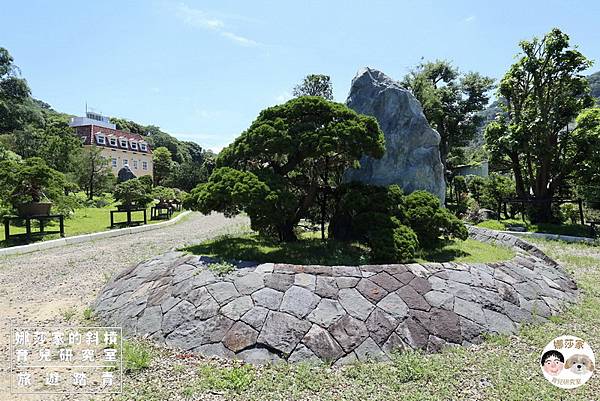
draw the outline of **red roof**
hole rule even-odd
[[[122,149],[142,153],[152,153],[150,146],[146,140],[141,135],[119,130],[93,125],[77,126],[75,129],[76,135],[82,139],[84,145],[89,145],[94,144],[98,146],[115,149]],[[141,142],[146,144],[146,151],[142,151],[138,145],[138,149],[131,149],[131,142]],[[104,136],[105,140],[105,144],[98,143],[98,136]],[[127,139],[127,147],[121,146],[121,139]],[[109,139],[114,137],[116,140],[116,145],[111,145]]]

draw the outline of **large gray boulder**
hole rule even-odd
[[[408,91],[402,88],[399,83],[377,70],[368,67],[360,70],[353,80],[347,102],[349,107],[359,113],[375,117],[385,135],[386,150],[381,160],[364,156],[360,162],[362,166],[358,169],[351,169],[345,172],[344,181],[359,181],[367,184],[378,185],[399,184],[407,194],[416,190],[425,190],[437,196],[443,204],[445,197],[445,186],[443,166],[441,162],[439,150],[440,135],[430,127],[424,115],[419,101]]]

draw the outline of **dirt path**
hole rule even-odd
[[[83,312],[93,301],[99,291],[113,274],[127,267],[169,250],[197,243],[207,238],[233,231],[249,222],[243,217],[228,219],[219,214],[204,216],[194,213],[177,224],[162,229],[131,235],[66,246],[22,255],[0,258],[0,400],[9,399],[26,399],[11,397],[7,389],[8,384],[7,369],[9,365],[9,340],[8,333],[11,319],[23,325],[63,325],[79,321]]]

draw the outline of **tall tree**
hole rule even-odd
[[[541,39],[520,42],[521,51],[520,58],[510,68],[500,83],[498,95],[506,101],[500,103],[505,113],[485,128],[485,135],[488,149],[494,155],[507,158],[513,170],[518,198],[533,199],[530,216],[534,221],[545,222],[552,220],[551,199],[582,160],[576,158],[585,156],[569,125],[584,108],[594,105],[587,80],[581,73],[593,64],[569,42],[569,36],[555,28]]]
[[[329,100],[333,100],[333,87],[329,76],[321,74],[310,74],[305,77],[302,83],[296,86],[293,90],[294,97],[307,96],[319,96]]]
[[[20,78],[18,67],[13,63],[13,59],[9,52],[4,48],[0,46],[0,133],[9,132],[15,129],[23,128],[30,118],[30,108],[28,103],[30,90],[25,79]]]
[[[172,155],[170,151],[165,147],[159,147],[153,150],[153,167],[154,185],[161,185],[161,183],[168,175],[173,169],[173,164]]]
[[[97,195],[108,189],[114,183],[115,179],[114,175],[111,170],[109,164],[109,160],[101,154],[101,150],[94,145],[82,151],[78,158],[77,181],[80,187],[84,189],[89,200],[92,200],[94,195]]]
[[[218,155],[217,167],[206,184],[201,184],[193,190],[190,198],[191,206],[205,213],[213,210],[232,215],[244,210],[250,216],[252,228],[264,234],[276,236],[283,241],[296,240],[294,229],[301,219],[307,218],[311,208],[316,204],[320,193],[335,191],[340,183],[344,171],[357,163],[364,154],[377,158],[382,156],[385,148],[383,134],[374,118],[358,114],[344,105],[313,96],[304,96],[264,110],[246,131]]]
[[[57,113],[52,113],[42,110],[43,120],[42,125],[37,125],[29,124],[22,129],[13,131],[13,148],[15,152],[24,158],[35,157],[40,157],[45,160],[50,167],[64,173],[74,172],[77,167],[76,161],[82,149],[82,145],[80,141],[74,134],[73,128],[69,126],[67,121],[64,117]]]
[[[451,152],[465,146],[475,137],[477,130],[483,119],[479,112],[483,110],[489,101],[488,93],[493,87],[493,79],[474,72],[463,74],[447,60],[437,60],[435,61],[422,63],[403,78],[402,85],[413,93],[417,99],[421,102],[425,116],[434,129],[441,135],[440,150],[441,161],[446,169],[448,165],[448,157]]]

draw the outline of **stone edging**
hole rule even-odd
[[[26,245],[17,246],[6,248],[0,248],[0,257],[4,256],[24,254],[41,250],[49,249],[67,245],[92,241],[105,238],[109,238],[149,231],[159,229],[176,223],[182,218],[191,212],[185,211],[172,219],[164,222],[111,230],[75,236],[56,239],[55,240],[43,241]]]
[[[338,365],[358,360],[387,360],[394,349],[423,349],[434,352],[446,345],[466,345],[481,342],[485,333],[515,334],[520,323],[543,321],[577,299],[578,291],[574,282],[558,264],[533,245],[511,235],[470,226],[469,233],[473,239],[509,246],[517,253],[510,261],[483,264],[440,263],[343,266],[330,266],[241,263],[237,270],[220,278],[208,267],[212,259],[176,252],[170,252],[121,272],[108,283],[97,298],[93,309],[105,324],[123,326],[126,334],[152,338],[159,343],[206,355],[240,359],[253,363],[313,360],[333,362]]]
[[[583,237],[564,235],[546,233],[526,232],[511,231],[499,230],[492,230],[500,233],[512,235],[520,237],[526,237],[537,238],[546,240],[563,241],[570,243],[593,243],[597,241],[595,238],[587,237]]]

